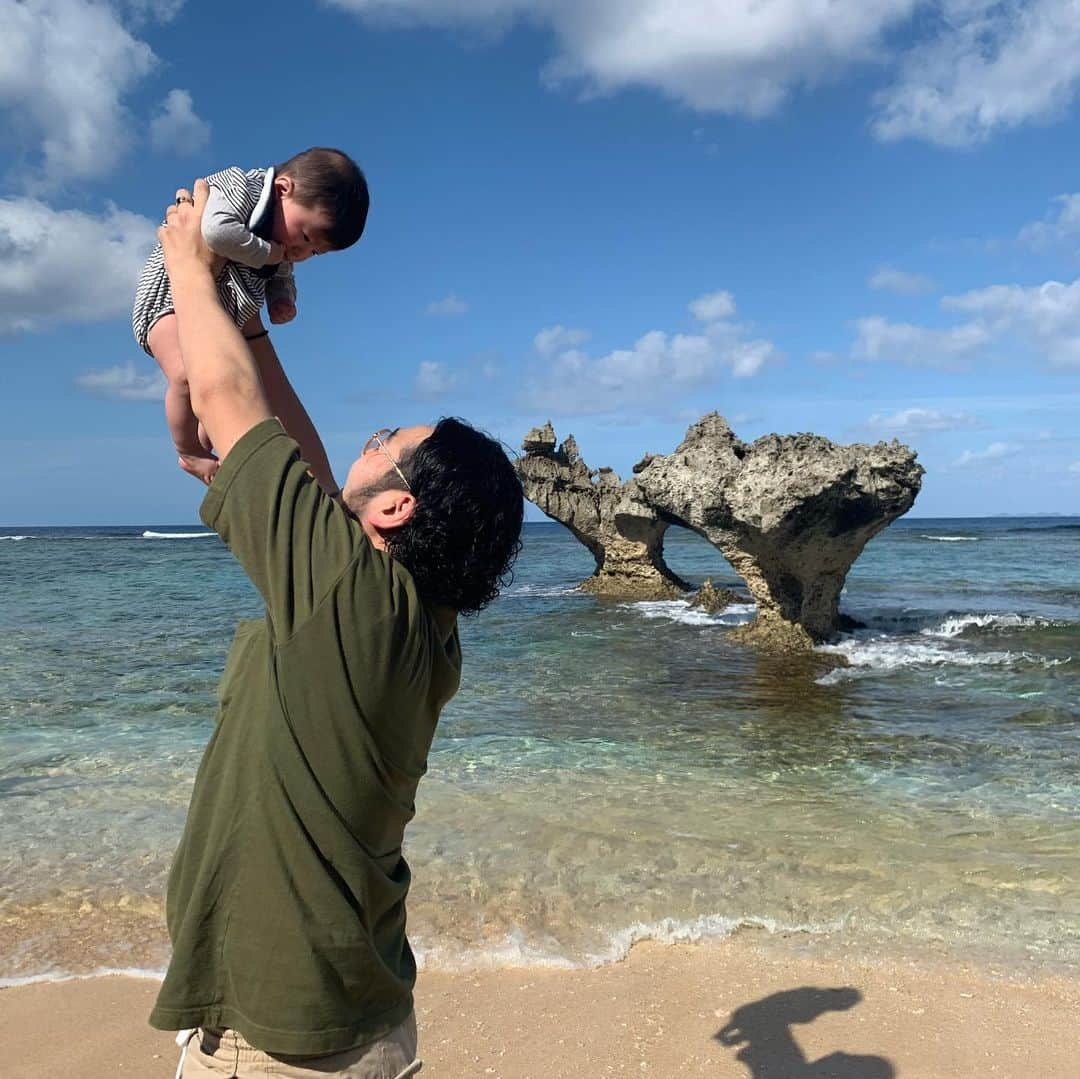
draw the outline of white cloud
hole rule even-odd
[[[78,387],[95,396],[128,401],[158,401],[163,399],[166,386],[165,378],[160,371],[141,373],[136,370],[134,363],[124,364],[78,376],[75,380]],[[148,356],[147,363],[152,366]]]
[[[687,307],[699,321],[707,323],[730,318],[735,314],[736,308],[734,298],[730,292],[722,290],[701,297],[691,302]]]
[[[979,420],[964,411],[949,412],[933,409],[913,407],[890,414],[876,413],[870,416],[866,425],[869,429],[882,434],[894,436],[910,436],[979,426]]]
[[[431,361],[422,361],[414,379],[414,387],[419,394],[425,397],[436,397],[444,395],[457,387],[460,377],[455,373],[449,372],[441,362]]]
[[[58,211],[33,198],[0,198],[0,332],[25,331],[56,322],[91,322],[129,313],[139,273],[156,236],[155,222],[111,205],[100,217],[74,210]]]
[[[589,94],[606,93],[632,87],[649,87],[696,109],[761,116],[776,110],[796,88],[833,79],[853,65],[880,60],[885,33],[905,21],[919,5],[918,0],[722,0],[675,4],[667,0],[469,0],[329,0],[375,23],[469,27],[487,34],[520,20],[551,28],[558,46],[542,77],[550,87],[571,83]]]
[[[719,354],[722,362],[730,364],[734,377],[752,377],[768,362],[778,357],[777,351],[772,343],[763,339],[747,341],[733,339],[738,331],[732,328],[730,341],[721,347]],[[719,342],[725,335],[724,328],[718,326],[709,328],[715,332],[711,335]]]
[[[468,311],[468,304],[459,298],[455,294],[451,293],[441,300],[432,302],[427,305],[426,311],[427,315],[444,316],[451,316],[462,315]]]
[[[1057,211],[1045,220],[1028,224],[1021,229],[1018,237],[1020,242],[1037,250],[1041,250],[1057,244],[1080,239],[1080,193],[1059,195],[1054,201],[1057,205]]]
[[[880,266],[868,280],[868,285],[871,289],[890,292],[903,295],[914,295],[924,293],[933,289],[934,283],[929,277],[920,274],[908,272],[885,266]]]
[[[728,293],[718,292],[697,298],[688,307],[700,317],[723,312],[727,315],[705,322],[700,333],[690,334],[653,330],[639,337],[632,346],[593,357],[578,347],[585,338],[584,330],[569,331],[561,325],[541,332],[534,341],[541,363],[527,383],[528,408],[544,408],[563,415],[665,408],[689,393],[709,385],[727,370],[735,377],[751,377],[779,354],[769,340],[748,338],[744,327],[726,318],[735,314],[735,304]]]
[[[570,84],[587,96],[648,87],[697,110],[760,116],[774,112],[799,90],[841,78],[863,65],[888,72],[888,84],[874,99],[873,133],[881,139],[919,138],[950,147],[978,143],[998,131],[1056,118],[1071,104],[1080,80],[1080,0],[704,0],[679,4],[664,0],[384,0],[327,0],[377,25],[464,27],[490,39],[520,21],[552,31],[556,49],[541,73],[549,88]],[[697,127],[692,137],[710,147],[704,128]]]
[[[590,334],[586,330],[574,328],[568,328],[559,324],[540,331],[534,338],[534,346],[540,357],[549,358],[561,351],[572,349],[588,340]]]
[[[130,89],[153,70],[158,61],[149,45],[131,35],[108,5],[87,0],[0,0],[0,107],[4,112],[4,125],[12,139],[34,148],[35,184],[54,186],[78,179],[105,176],[130,143],[129,118],[122,100]]]
[[[186,0],[125,0],[125,7],[132,12],[137,21],[144,21],[150,19],[163,23],[168,23],[172,21],[183,7]]]
[[[994,442],[981,451],[965,450],[960,455],[953,463],[953,467],[965,467],[970,465],[1001,460],[1017,453],[1022,448],[1017,445],[1004,442]]]
[[[870,316],[855,320],[856,338],[852,351],[854,358],[873,362],[884,361],[899,362],[910,366],[953,367],[990,342],[992,336],[985,328],[974,322],[946,329],[934,329],[906,323],[892,322],[880,316]]]
[[[1008,342],[1014,354],[1021,349],[1056,367],[1080,368],[1080,278],[1069,283],[1048,281],[1034,287],[1014,284],[995,285],[941,298],[942,310],[968,315],[968,321],[942,329],[890,321],[878,315],[855,320],[856,337],[851,352],[856,360],[898,362],[913,366],[957,367],[987,348]]]
[[[150,130],[152,146],[157,150],[181,155],[197,153],[205,148],[210,139],[210,126],[195,114],[191,93],[182,89],[172,89],[161,104],[159,111],[151,120]]]
[[[1072,463],[1067,466],[1067,471],[1071,473],[1080,473],[1080,460]]]
[[[1080,78],[1080,0],[937,0],[940,17],[935,23],[942,31],[909,51],[903,59],[897,82],[877,96],[879,112],[873,126],[874,133],[885,141],[913,136],[946,146],[966,146],[983,141],[997,130],[1014,128],[1026,122],[1051,120],[1061,115],[1074,99]]]
[[[943,298],[942,305],[946,310],[953,310],[976,316],[980,324],[996,337],[1016,333],[1053,364],[1059,366],[1080,366],[1080,278],[1070,283],[1050,281],[1038,286],[997,285]]]

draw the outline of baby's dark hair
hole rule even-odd
[[[303,206],[322,210],[330,220],[325,240],[336,250],[342,250],[355,244],[363,234],[369,207],[369,192],[363,172],[347,154],[334,148],[314,147],[292,157],[276,167],[277,175],[291,177],[295,186],[294,198]]]

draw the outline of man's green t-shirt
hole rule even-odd
[[[416,966],[405,934],[405,899],[411,876],[400,847],[441,709],[458,687],[461,659],[454,615],[425,606],[408,571],[371,545],[360,527],[312,481],[293,441],[275,420],[266,420],[243,436],[224,461],[200,509],[204,524],[220,533],[267,605],[265,619],[239,624],[220,685],[218,721],[197,774],[185,829],[168,881],[167,920],[174,953],[150,1020],[157,1028],[229,1027],[270,1054],[314,1054],[337,1051],[380,1037],[408,1018]]]

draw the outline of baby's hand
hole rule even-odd
[[[281,324],[291,322],[296,316],[297,310],[295,304],[286,299],[278,299],[270,304],[268,310],[270,322],[273,324]]]

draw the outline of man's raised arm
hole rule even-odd
[[[224,459],[238,440],[257,423],[272,416],[253,355],[241,333],[223,309],[218,297],[213,272],[214,256],[203,239],[200,222],[210,189],[204,180],[196,180],[193,201],[184,188],[177,191],[177,203],[166,212],[166,224],[158,229],[171,286],[180,342],[189,385],[193,411],[201,421],[220,459]]]

